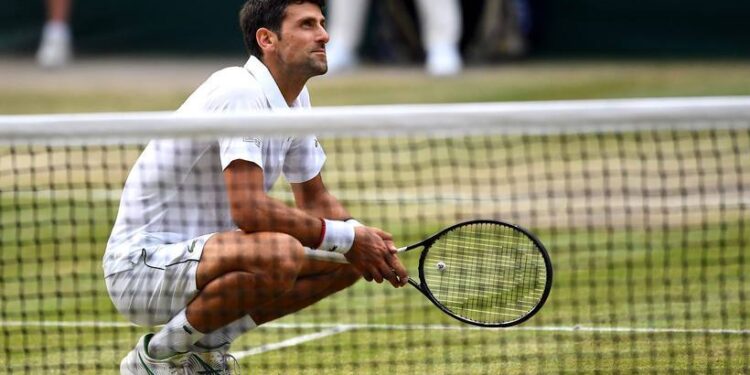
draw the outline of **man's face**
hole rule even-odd
[[[287,69],[292,69],[297,73],[304,74],[310,77],[325,74],[328,68],[325,46],[329,39],[328,34],[325,29],[325,19],[319,7],[311,3],[304,3],[300,4],[292,4],[287,7],[285,17],[282,23],[278,46],[276,52],[279,62]]]

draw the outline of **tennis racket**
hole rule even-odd
[[[422,248],[419,263],[419,283],[410,277],[408,282],[445,313],[458,320],[473,325],[488,327],[506,327],[519,324],[529,319],[541,309],[549,294],[552,284],[553,270],[549,255],[540,241],[530,232],[518,226],[491,220],[475,220],[455,224],[418,243],[398,249],[399,253]],[[306,254],[309,258],[342,263],[348,262],[342,254],[319,250],[306,249]]]

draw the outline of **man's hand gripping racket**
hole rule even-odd
[[[408,275],[406,270],[396,255],[398,250],[394,245],[392,235],[377,228],[360,226],[355,228],[355,237],[353,248],[344,255],[334,253],[340,256],[330,260],[337,262],[347,262],[351,264],[361,272],[364,278],[368,281],[375,281],[380,283],[384,280],[388,281],[395,287],[400,287],[406,285],[408,279]],[[357,251],[359,247],[370,251]],[[332,253],[326,252],[322,252],[324,255]],[[315,258],[315,253],[311,256]]]
[[[553,271],[549,256],[543,245],[533,234],[518,226],[491,220],[473,220],[453,225],[418,243],[393,250],[392,239],[385,233],[367,233],[358,241],[378,241],[374,238],[365,236],[379,237],[384,247],[382,251],[392,252],[393,256],[371,256],[367,259],[358,259],[359,254],[346,254],[306,249],[306,254],[309,258],[341,263],[358,263],[366,279],[382,282],[383,278],[388,279],[394,286],[403,285],[406,280],[445,313],[463,322],[479,326],[496,327],[506,327],[525,322],[543,306],[551,290]],[[412,250],[416,248],[422,248],[419,263],[419,282],[409,277],[395,254]],[[365,232],[360,230],[357,235]]]

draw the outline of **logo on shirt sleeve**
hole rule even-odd
[[[242,138],[243,142],[246,142],[255,144],[258,148],[262,148],[262,142],[260,138],[244,137]]]

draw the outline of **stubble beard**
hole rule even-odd
[[[302,62],[297,64],[292,64],[282,57],[284,56],[279,55],[278,58],[282,65],[287,67],[287,71],[296,75],[304,77],[306,79],[326,74],[328,70],[327,60],[316,60],[314,57],[310,56]]]
[[[328,70],[327,59],[323,60],[316,60],[311,56],[306,62],[306,72],[309,73],[309,77],[319,76],[320,75],[324,75]]]

